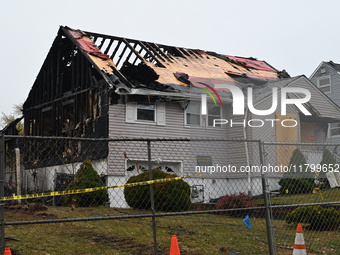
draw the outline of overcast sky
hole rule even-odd
[[[245,0],[241,1],[215,0],[174,0],[170,1],[142,0],[117,1],[113,0],[92,1],[86,0],[79,1],[63,0],[53,1],[31,0],[1,0],[0,5],[0,30],[1,34],[0,47],[1,88],[0,99],[0,112],[11,113],[13,105],[21,103],[25,101],[60,26],[64,25],[77,29],[177,46],[213,51],[224,54],[255,58],[266,61],[278,70],[284,69],[292,76],[303,74],[309,77],[321,61],[333,61],[340,64],[339,47],[340,43],[339,22],[340,1],[292,0],[281,1],[269,0]]]

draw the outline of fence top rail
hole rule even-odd
[[[338,143],[299,143],[283,142],[262,142],[263,145],[292,145],[309,146],[340,146],[340,144]]]
[[[110,142],[121,141],[176,141],[185,141],[189,142],[194,141],[214,141],[219,142],[217,141],[226,142],[255,142],[259,143],[261,141],[259,140],[254,140],[234,139],[212,138],[187,137],[172,138],[160,137],[153,138],[133,137],[120,137],[98,138],[91,138],[71,137],[67,137],[45,136],[32,136],[10,135],[4,135],[5,140],[6,139],[22,139],[49,140],[64,140],[87,141],[97,141],[95,142],[102,141]]]
[[[28,139],[41,140],[71,140],[78,141],[107,142],[142,141],[158,141],[163,142],[161,141],[167,142],[176,141],[193,142],[197,141],[210,142],[208,141],[215,142],[234,142],[247,143],[245,142],[254,143],[262,143],[264,146],[269,145],[285,145],[308,146],[340,146],[340,143],[309,143],[275,142],[264,142],[260,140],[233,139],[213,138],[191,137],[165,138],[167,137],[144,138],[142,137],[119,137],[97,138],[92,138],[70,137],[44,136],[33,136],[11,135],[2,135],[6,139],[25,139],[30,140]],[[0,132],[0,137],[2,134]]]

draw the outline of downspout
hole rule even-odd
[[[247,137],[246,126],[248,125],[244,125],[243,132],[245,143],[245,150],[247,166],[250,166],[249,154],[248,147]],[[252,186],[251,175],[251,171],[248,171],[247,177],[248,187],[248,195],[251,196],[252,192]],[[248,111],[249,109],[247,108],[245,112],[245,121],[247,121]]]

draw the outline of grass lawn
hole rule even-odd
[[[14,226],[6,228],[6,236],[13,236],[16,240],[6,241],[6,245],[11,247],[13,254],[48,255],[73,254],[77,255],[98,254],[142,255],[153,254],[153,248],[151,222],[151,218],[132,218],[134,219],[94,221]],[[157,237],[159,254],[169,254],[171,235],[177,235],[182,255],[215,254],[232,254],[225,251],[229,250],[237,254],[268,254],[265,220],[261,218],[251,218],[252,229],[247,229],[243,223],[243,218],[232,218],[222,215],[202,214],[198,215],[163,217],[157,218]],[[127,215],[144,212],[128,209],[115,209],[106,207],[86,208],[76,208],[72,210],[68,207],[48,207],[48,211],[32,210],[19,207],[13,210],[5,209],[5,216],[6,222],[16,221],[66,218],[97,217],[104,216]],[[324,254],[333,255],[340,254],[340,231],[306,231],[304,233],[309,255],[318,254]],[[295,226],[288,225],[284,221],[274,220],[277,246],[277,254],[287,255],[292,253],[295,236]]]
[[[308,194],[292,195],[286,194],[288,195],[283,195],[276,197],[272,197],[271,200],[272,204],[294,204],[315,203],[332,202],[336,202],[340,201],[340,189],[338,188],[336,189],[332,189],[315,193]],[[257,199],[253,201],[257,204],[264,204],[263,199]]]

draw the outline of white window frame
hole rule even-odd
[[[331,128],[331,124],[333,123],[329,123],[328,126],[328,138],[333,138],[340,137],[340,133],[339,135],[332,135],[331,132],[332,129],[340,129],[340,126],[335,128]],[[338,123],[340,122],[336,122],[334,123]]]
[[[137,119],[137,115],[138,105],[141,103],[131,102],[126,104],[126,110],[125,114],[126,120],[125,118],[126,123],[132,123],[149,124],[154,125],[165,126],[166,124],[166,107],[165,103],[155,103],[155,110],[154,114],[155,117],[153,121],[143,120],[141,120]]]
[[[199,101],[192,101],[194,100],[190,101],[184,112],[184,123],[185,127],[189,127],[192,128],[197,127],[211,129],[217,129],[217,128],[221,129],[222,127],[222,125],[214,127],[213,126],[209,126],[209,120],[208,122],[209,116],[209,112],[208,114],[203,116],[201,112],[201,102]],[[200,115],[200,123],[199,125],[195,125],[187,123],[187,110],[189,106],[190,102],[199,102],[200,107],[199,112],[200,112],[199,117]],[[216,105],[219,107],[220,111],[220,118],[218,119],[222,119],[223,113],[223,109],[220,105]],[[208,105],[214,105],[212,102],[208,102]]]
[[[156,104],[143,104],[137,103],[136,106],[136,122],[150,122],[155,123],[156,121]],[[139,109],[144,110],[150,110],[148,111],[152,110],[153,111],[154,119],[152,120],[138,119],[138,111]],[[146,106],[150,106],[150,105],[154,106],[153,109],[145,109],[141,107],[138,107],[141,105]]]
[[[327,76],[322,76],[317,78],[317,84],[318,88],[322,88],[329,87],[329,91],[327,92],[325,92],[321,91],[326,94],[332,93],[330,92],[332,91],[331,84],[331,76],[329,75],[325,75]],[[329,80],[329,84],[325,85],[320,85],[320,80],[325,79],[328,78]]]
[[[202,120],[201,105],[200,101],[189,101],[187,107],[185,108],[184,115],[185,118],[184,121],[185,126],[192,127],[201,127],[202,125]],[[189,108],[190,102],[197,103],[198,103],[200,108],[199,109],[199,114],[196,115],[199,116],[199,124],[197,125],[193,124],[189,124],[188,122],[188,118],[187,116],[188,112],[187,112]]]
[[[215,128],[212,124],[212,126],[209,126],[209,108],[208,106],[207,111],[206,122],[206,128],[214,128],[212,129],[220,128],[221,130],[222,126],[223,125],[216,125]],[[222,119],[222,107],[219,105],[218,104],[217,107],[219,107],[220,113],[220,115],[218,119]],[[216,116],[217,118],[217,115],[213,115],[211,116]],[[214,104],[210,103],[210,105],[212,105]],[[213,106],[216,106],[216,105],[215,105]],[[208,104],[209,106],[209,103]]]

